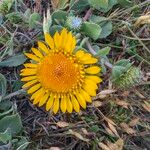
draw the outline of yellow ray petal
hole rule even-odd
[[[58,112],[59,108],[59,98],[57,96],[54,101],[53,110],[54,114],[56,114]]]
[[[67,104],[66,96],[64,95],[65,96],[61,98],[61,100],[60,107],[62,112],[65,113],[66,112]]]
[[[75,49],[76,43],[76,38],[74,36],[72,39],[71,50],[73,51]]]
[[[83,87],[86,92],[91,96],[96,96],[96,90],[91,87],[87,85],[84,85]]]
[[[35,105],[40,102],[40,100],[44,97],[45,91],[43,90],[42,92],[37,95],[36,96],[33,101],[34,106]]]
[[[80,90],[80,91],[86,101],[90,103],[92,102],[92,98],[91,97],[85,90],[81,89]]]
[[[37,84],[32,87],[28,90],[28,94],[30,94],[34,92],[40,88],[41,86],[40,82],[39,84]]]
[[[30,99],[32,100],[38,98],[40,94],[41,96],[42,92],[44,95],[45,91],[43,88],[41,88],[34,93],[32,95]]]
[[[52,94],[50,94],[50,98],[48,100],[46,104],[46,111],[49,111],[53,105],[54,101],[54,95]]]
[[[72,113],[73,108],[72,104],[70,100],[70,98],[71,97],[67,96],[67,111],[70,113]]]
[[[96,66],[92,66],[90,67],[85,69],[85,72],[89,74],[95,74],[99,73],[101,69],[99,68],[101,67]]]
[[[80,58],[81,61],[84,61],[92,58],[91,55],[92,54],[84,53],[85,54],[81,57]]]
[[[49,50],[46,45],[42,42],[38,41],[38,45],[39,49],[46,53],[47,55],[49,52]]]
[[[45,104],[48,99],[48,98],[50,94],[48,93],[47,93],[43,96],[45,97],[42,97],[39,103],[39,107],[40,107]]]
[[[28,81],[32,80],[37,79],[37,76],[27,76],[29,77],[25,77],[20,80],[22,81]]]
[[[48,45],[51,49],[54,49],[54,41],[52,37],[47,33],[45,35],[45,40]]]
[[[82,63],[85,64],[94,64],[98,62],[98,59],[94,58],[89,58],[91,59],[83,60],[82,59]]]
[[[37,79],[30,81],[26,83],[21,87],[23,88],[27,88],[36,83],[37,83]]]
[[[39,50],[35,48],[31,48],[31,49],[35,55],[39,57],[39,58],[43,58],[43,56]]]
[[[57,31],[54,35],[54,41],[56,49],[58,49],[59,50],[61,46],[61,37]]]
[[[23,65],[27,68],[36,68],[37,66],[37,64],[27,63]]]
[[[24,76],[35,75],[37,71],[36,69],[30,69],[26,68],[28,69],[24,69],[20,70],[23,72],[19,75]]]
[[[86,102],[83,96],[78,92],[77,91],[76,96],[78,101],[81,106],[81,107],[85,109],[86,107]]]
[[[98,89],[98,88],[97,84],[93,81],[87,78],[86,77],[84,83],[88,86],[92,87],[94,89]]]
[[[102,79],[101,78],[97,76],[91,76],[93,75],[89,76],[86,76],[87,79],[91,80],[96,83],[98,83],[102,82]]]
[[[66,44],[67,38],[67,34],[68,36],[67,31],[65,27],[61,32],[61,35],[60,33],[62,40],[63,38],[63,42],[61,42],[61,48],[64,50]]]
[[[76,57],[80,59],[80,58],[84,56],[84,51],[82,50],[78,50],[75,55],[76,55]]]
[[[41,61],[40,60],[40,58],[38,58],[38,57],[34,55],[29,53],[25,53],[26,56],[31,59],[37,62]]]
[[[66,44],[64,50],[67,52],[72,53],[73,49],[71,49],[72,47],[71,48],[72,44],[72,37],[73,39],[72,34],[70,31],[67,36],[67,39]]]
[[[80,106],[77,100],[73,95],[71,98],[71,100],[74,110],[78,113],[80,110]]]

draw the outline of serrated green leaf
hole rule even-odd
[[[0,142],[2,142],[6,144],[8,141],[12,139],[11,131],[10,128],[8,128],[2,133],[0,133]]]
[[[95,40],[99,38],[101,31],[101,27],[98,25],[94,23],[86,22],[84,22],[81,29],[84,34]]]
[[[15,115],[6,116],[0,120],[0,132],[4,132],[7,128],[10,128],[12,135],[16,135],[17,134],[21,131],[22,127],[21,119],[19,115],[20,114],[13,114]]]
[[[3,97],[4,95],[5,97],[7,86],[7,82],[5,76],[0,73],[0,102]]]
[[[97,9],[104,8],[105,10],[108,6],[108,0],[88,0],[89,4],[93,7]]]
[[[41,20],[41,16],[37,13],[35,12],[31,14],[29,20],[29,27],[32,28],[36,27],[37,26],[37,22]]]
[[[1,62],[0,61],[0,66],[3,67],[13,67],[18,66],[24,63],[27,59],[23,54],[17,54],[17,55],[10,57],[7,59]]]

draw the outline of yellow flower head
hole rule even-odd
[[[86,102],[91,102],[91,96],[95,96],[98,88],[97,83],[99,83],[103,80],[96,75],[100,72],[100,68],[94,64],[99,61],[90,54],[80,50],[75,53],[73,51],[76,45],[76,40],[74,36],[64,28],[59,35],[57,31],[53,38],[47,33],[45,35],[45,42],[38,41],[38,48],[32,48],[32,53],[25,53],[26,56],[32,60],[31,63],[24,64],[25,68],[21,70],[22,81],[27,82],[23,86],[23,88],[28,88],[28,94],[32,94],[31,99],[33,102],[33,104],[38,104],[39,107],[45,104],[47,112],[52,109],[54,113],[57,113],[60,108],[63,113],[67,112],[72,113],[73,109],[77,112],[79,112],[81,107],[85,109],[86,107]]]

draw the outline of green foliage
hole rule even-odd
[[[0,102],[3,97],[3,95],[4,97],[6,93],[7,83],[5,76],[0,73]]]
[[[18,54],[16,55],[15,55],[11,57],[10,57],[7,59],[1,62],[0,61],[0,66],[3,67],[11,67],[18,66],[22,64],[26,61],[26,57],[22,54]]]
[[[11,8],[14,2],[14,0],[2,0],[0,3],[0,13],[5,14],[7,14]]]
[[[99,38],[105,38],[109,35],[111,34],[112,30],[112,22],[107,19],[107,18],[94,15],[92,15],[90,19],[90,21],[95,23],[101,26],[102,31],[101,32]]]
[[[41,16],[37,13],[35,12],[31,14],[29,20],[29,27],[32,28],[36,27],[37,25],[37,21],[38,23],[41,19]]]
[[[98,25],[94,23],[86,22],[84,22],[82,26],[81,31],[86,35],[95,40],[99,38],[101,31],[101,27]]]
[[[131,63],[127,60],[123,59],[119,61],[113,66],[112,73],[112,79],[115,86],[119,88],[129,88],[135,85],[140,82],[142,74],[140,69],[137,67],[133,67]]]
[[[11,131],[10,128],[7,128],[5,131],[0,133],[0,142],[2,142],[6,144],[6,143],[12,139]]]
[[[116,3],[117,5],[117,0],[88,0],[89,4],[96,9],[101,10],[99,11],[105,12],[109,11]]]
[[[70,3],[70,8],[74,11],[79,13],[85,10],[89,7],[89,2],[88,4],[87,0],[82,0],[74,1],[76,0],[71,0]]]
[[[52,18],[52,24],[64,24],[66,19],[67,19],[67,12],[66,11],[58,10],[54,12],[53,11]]]
[[[21,24],[24,20],[23,21],[23,16],[18,12],[13,12],[8,14],[7,13],[6,18],[8,18],[9,21],[13,24]]]
[[[102,9],[106,9],[108,6],[108,1],[110,0],[88,0],[89,4],[93,7],[97,9],[104,8]]]

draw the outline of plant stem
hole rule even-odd
[[[93,48],[92,47],[90,43],[89,42],[89,41],[84,42],[86,43],[86,45],[91,53],[94,55],[96,55],[97,54]],[[105,60],[105,64],[108,68],[112,69],[113,67],[113,66],[110,62],[106,61]]]
[[[24,89],[20,89],[22,90],[19,90],[8,95],[4,97],[3,96],[3,100],[12,98],[13,97],[17,95],[19,95],[24,92],[26,91]]]

